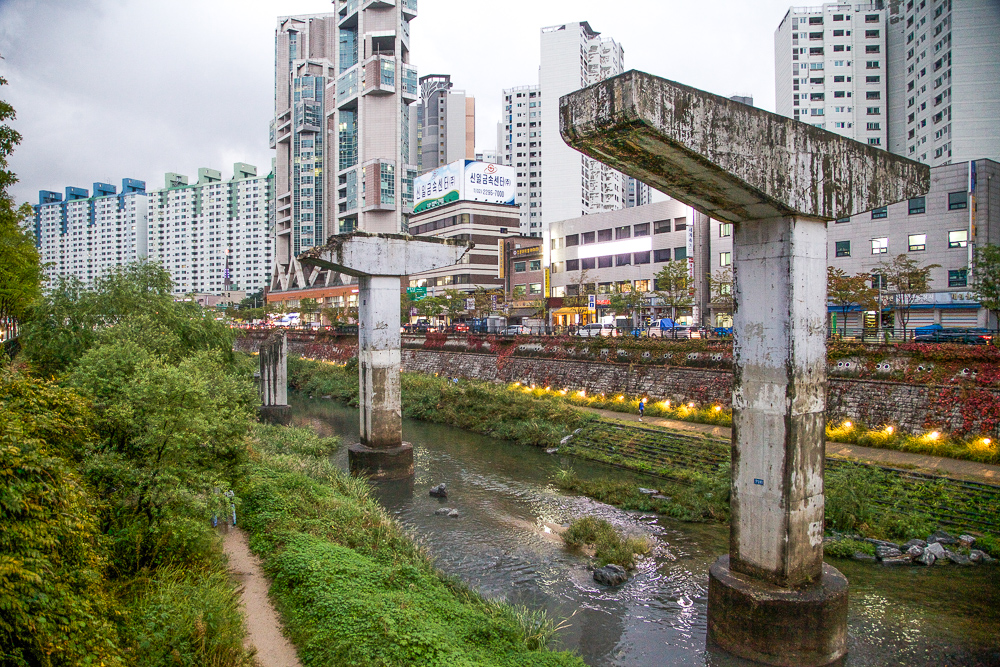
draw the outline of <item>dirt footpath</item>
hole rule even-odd
[[[236,527],[223,536],[224,553],[228,556],[230,573],[243,586],[241,595],[245,613],[248,633],[247,643],[257,650],[257,660],[260,667],[301,667],[294,647],[283,635],[281,622],[268,596],[269,583],[256,557],[250,551],[246,533]]]

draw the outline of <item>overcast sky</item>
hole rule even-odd
[[[268,124],[273,114],[274,36],[277,15],[332,12],[333,3],[323,0],[0,0],[0,74],[10,82],[0,92],[18,111],[14,126],[24,137],[10,164],[21,180],[14,188],[16,200],[37,203],[38,189],[62,191],[69,184],[89,189],[95,180],[120,185],[123,176],[146,180],[148,188],[162,187],[164,172],[180,172],[195,177],[199,166],[219,168],[228,179],[235,161],[257,164],[260,174],[269,171]],[[583,20],[624,47],[626,69],[638,69],[723,95],[750,94],[760,108],[774,109],[773,33],[789,6],[787,0],[617,0],[419,0],[419,12],[411,31],[412,63],[424,74],[451,74],[456,86],[476,97],[477,148],[494,148],[502,88],[537,83],[540,27]]]

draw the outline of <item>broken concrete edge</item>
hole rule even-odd
[[[633,70],[560,98],[560,131],[567,144],[587,155],[639,179],[718,220],[738,222],[792,214],[832,220],[925,194],[930,186],[929,167],[885,151],[800,122],[665,79]],[[691,173],[706,175],[701,179],[691,177]]]
[[[383,239],[387,241],[398,241],[463,248],[467,252],[474,248],[475,244],[471,241],[461,241],[449,238],[414,236],[405,234],[371,233],[360,231],[356,231],[346,234],[333,235],[327,238],[327,243],[321,246],[316,246],[305,251],[297,257],[300,264],[331,270],[356,277],[360,277],[364,275],[381,275],[361,271],[354,267],[349,267],[323,258],[327,253],[330,258],[338,258],[342,253],[343,247],[352,240],[359,239]],[[380,274],[384,275],[408,275],[406,274]]]
[[[776,587],[732,571],[729,566],[729,556],[722,556],[711,566],[709,574],[708,609],[708,641],[732,654],[769,665],[818,667],[834,663],[847,654],[848,581],[840,572],[824,563],[822,578],[815,586],[793,589]]]
[[[288,405],[263,405],[258,407],[259,420],[264,423],[279,425],[291,425],[291,407]]]
[[[404,442],[399,447],[385,448],[371,448],[359,443],[348,446],[349,468],[352,475],[362,476],[373,481],[392,480],[403,480],[414,476],[414,459],[412,444]]]

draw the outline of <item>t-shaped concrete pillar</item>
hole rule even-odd
[[[400,329],[400,277],[456,264],[474,244],[445,239],[418,239],[412,236],[356,233],[330,237],[327,245],[311,249],[298,257],[302,264],[319,266],[357,277],[359,286],[359,317],[360,443],[348,448],[351,472],[364,474],[374,479],[400,479],[413,474],[412,446],[402,441],[400,387],[401,342]]]
[[[709,590],[709,640],[736,654],[773,665],[826,665],[846,653],[847,581],[839,572],[823,563],[824,503],[823,487],[826,378],[826,222],[924,194],[930,189],[928,167],[802,123],[634,70],[560,99],[561,132],[568,145],[648,184],[716,219],[734,223],[734,270],[735,274],[733,428],[730,553],[711,566]]]
[[[259,349],[260,378],[259,391],[261,402],[260,414],[262,419],[271,423],[286,424],[290,422],[290,407],[287,402],[287,339],[284,332],[275,332],[262,343]]]

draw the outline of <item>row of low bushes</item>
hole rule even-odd
[[[261,556],[273,582],[271,593],[286,621],[286,627],[305,667],[335,665],[583,665],[574,655],[543,650],[557,626],[543,614],[483,599],[456,581],[441,576],[400,527],[371,496],[368,484],[339,470],[328,461],[337,441],[321,438],[304,429],[257,426],[254,431],[252,459],[239,490],[243,501],[244,527],[250,532],[252,549]]]
[[[461,380],[457,382],[444,378],[404,372],[401,379],[402,407],[404,417],[454,426],[500,439],[536,446],[555,446],[565,435],[597,418],[569,406],[552,396],[540,397],[509,391],[505,387],[486,382]],[[290,357],[288,373],[290,387],[295,391],[316,397],[328,396],[350,405],[358,405],[358,376],[356,360],[340,365]]]

